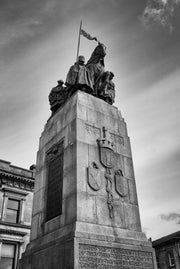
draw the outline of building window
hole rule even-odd
[[[160,264],[159,257],[156,257],[157,264],[157,268],[160,269]]]
[[[3,243],[2,245],[1,254],[0,265],[0,269],[11,269],[15,268],[15,259],[16,245],[14,244],[9,244]]]
[[[175,260],[174,256],[173,251],[169,252],[168,251],[168,256],[169,266],[171,267],[175,266]]]
[[[179,258],[180,256],[180,243],[177,243],[177,248]]]
[[[20,201],[15,199],[8,198],[7,204],[6,215],[5,221],[13,223],[17,223],[19,222],[20,208]]]

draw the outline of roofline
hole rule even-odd
[[[0,174],[5,175],[11,177],[16,177],[16,178],[18,177],[20,179],[34,181],[33,172],[34,171],[29,170],[30,173],[31,171],[32,176],[26,176],[19,173],[16,173],[13,171],[14,172],[8,171],[5,169],[1,169],[0,167]]]
[[[152,242],[153,247],[158,246],[165,245],[163,244],[170,242],[168,243],[178,240],[180,241],[180,231],[177,231],[177,232],[167,235],[156,240]]]

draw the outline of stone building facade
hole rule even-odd
[[[157,261],[158,269],[167,269],[171,268],[176,269],[180,269],[180,231],[174,233],[161,238],[157,240],[153,241],[153,247],[155,248],[156,256]]]
[[[29,241],[31,222],[32,206],[33,198],[34,182],[34,178],[35,166],[31,166],[29,170],[14,166],[9,162],[0,159],[0,269],[17,269],[19,259],[21,255],[25,250],[26,246]]]

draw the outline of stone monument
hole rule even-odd
[[[60,82],[60,86],[53,90],[49,96],[52,114],[47,122],[40,138],[39,149],[37,156],[35,187],[30,243],[20,262],[20,269],[152,269],[156,268],[153,262],[153,250],[151,244],[141,230],[141,226],[134,174],[131,150],[126,124],[119,110],[110,104],[114,103],[115,91],[115,86],[112,80],[114,73],[104,70],[105,45],[99,44],[86,64],[79,65],[78,61],[70,70],[68,74],[68,83]]]

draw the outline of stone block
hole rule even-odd
[[[88,164],[91,165],[93,161],[94,162],[98,165],[99,168],[103,170],[104,168],[101,163],[100,160],[99,154],[99,150],[96,144],[96,146],[89,145],[88,150]]]
[[[124,163],[124,159],[123,155],[116,153],[114,153],[114,170],[116,170],[121,169],[123,173],[124,176],[125,173]]]
[[[118,227],[124,229],[126,229],[125,215],[124,208],[124,203],[119,200],[114,200],[114,210],[113,208],[114,214],[114,222],[113,226]]]
[[[78,141],[77,142],[77,165],[78,169],[80,167],[87,167],[88,165],[88,150],[89,152],[88,144]]]
[[[3,207],[3,192],[0,192],[0,219],[2,217]]]
[[[134,205],[125,203],[124,205],[124,209],[126,225],[127,229],[140,232],[141,230],[140,218],[139,213],[139,209],[137,205]]]
[[[121,119],[122,119],[122,117],[120,111],[118,111],[117,107],[113,106],[111,106],[104,101],[95,97],[94,97],[90,95],[79,92],[78,93],[78,103],[80,103],[87,107],[92,108],[96,111],[100,111],[102,113],[106,115],[110,115],[112,118]]]
[[[58,250],[57,245],[54,245],[42,250],[43,251],[39,251],[33,254],[32,259],[32,268],[34,269],[45,268],[43,269],[54,268],[63,268],[63,257],[60,255]],[[61,251],[62,253],[62,250]]]
[[[68,128],[67,143],[67,145],[65,143],[65,147],[68,145],[71,145],[75,143],[76,141],[76,119],[75,119],[65,128]]]
[[[63,165],[63,169],[65,170],[75,165],[76,165],[77,152],[76,149],[76,144],[74,143],[75,144],[67,145],[69,146],[64,149],[64,154],[63,158],[64,160]]]
[[[98,126],[94,124],[87,122],[89,121],[85,121],[78,119],[77,120],[77,140],[88,144],[97,145],[97,138],[98,140],[101,136],[101,128]]]
[[[83,192],[79,192],[77,198],[77,220],[80,221],[86,222],[95,223],[97,222],[96,215],[96,208],[95,197]]]
[[[124,165],[125,173],[125,177],[129,179],[133,179],[134,181],[134,171],[133,167],[132,158],[131,158],[124,156]]]
[[[30,236],[30,240],[33,240],[37,238],[39,227],[39,215],[41,214],[37,214],[32,217],[31,231]]]
[[[45,164],[44,167],[39,170],[38,168],[38,171],[36,173],[35,180],[35,184],[34,193],[39,191],[41,188],[45,187],[46,183],[46,173]]]
[[[107,202],[107,197],[97,196],[99,197],[96,197],[97,216],[97,223],[101,225],[105,225],[110,226],[112,225],[112,219],[110,219],[109,214],[109,212]]]
[[[45,147],[41,149],[40,149],[37,154],[36,169],[36,174],[35,179],[44,168],[45,166],[45,158],[46,154],[44,153],[46,153],[45,149],[46,151]]]
[[[67,167],[64,169],[63,182],[63,197],[64,199],[68,197],[76,192],[76,184],[77,186],[76,179],[76,165],[72,163],[72,165]]]
[[[77,144],[77,182],[77,192],[81,191],[85,192],[87,188],[87,176],[88,158],[88,144],[82,143],[78,141]]]
[[[85,105],[80,103],[79,101],[77,104],[77,118],[82,120],[87,121],[87,109]]]
[[[43,223],[43,230],[44,234],[48,234],[54,231],[55,230],[59,229],[62,216],[63,215],[59,215],[57,216],[52,219],[48,221]]]
[[[123,154],[129,157],[131,157],[132,156],[130,143],[130,139],[127,135],[126,137],[125,135],[124,140]]]
[[[128,136],[126,123],[125,123],[124,119],[121,119],[118,123],[118,133],[123,136]]]
[[[110,130],[109,133],[109,137],[112,142],[113,142],[114,146],[114,151],[119,154],[123,154],[124,150],[125,150],[124,147],[124,143],[125,143],[124,141],[125,137]]]
[[[68,146],[69,142],[69,128],[68,128],[71,124],[70,122],[70,124],[64,127],[64,128],[57,132],[56,137],[55,135],[53,139],[52,137],[52,141],[54,140],[53,144],[60,143],[58,142],[63,141],[64,145],[64,149],[65,148]]]
[[[88,108],[87,111],[88,118],[88,122],[91,124],[95,124],[101,128],[104,126],[108,129],[109,129],[117,133],[119,128],[118,127],[118,120],[110,117],[110,116],[107,115],[97,111],[95,111],[92,109]]]
[[[129,191],[129,195],[130,203],[137,205],[138,205],[137,194],[135,181],[129,180],[128,179]]]
[[[64,199],[65,213],[64,212],[65,216],[65,223],[66,225],[71,223],[75,221],[76,220],[77,210],[77,199],[76,194],[74,194],[68,197],[69,198]]]
[[[24,269],[24,268],[28,269],[32,269],[32,259],[31,255],[27,255],[22,257],[24,258],[20,260],[19,265],[19,269]]]
[[[37,214],[38,213],[42,212],[43,208],[45,207],[44,202],[45,204],[45,187],[42,188],[36,192],[34,192],[33,208],[33,216]]]
[[[27,196],[25,201],[24,202],[24,209],[25,209],[23,213],[22,211],[23,218],[22,216],[22,220],[25,225],[29,225],[29,226],[31,225],[32,209],[33,193],[29,193]]]

